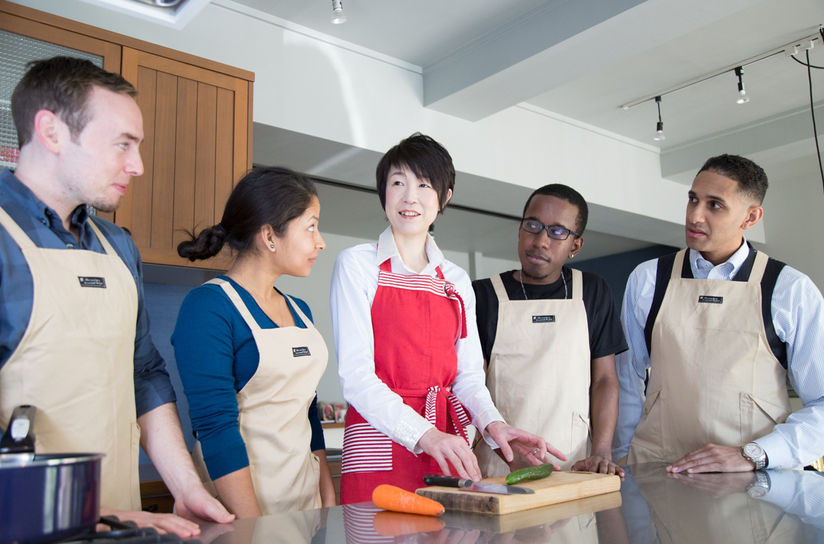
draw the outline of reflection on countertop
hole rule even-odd
[[[205,524],[200,539],[204,544],[301,543],[429,542],[461,544],[519,542],[679,543],[824,542],[824,475],[808,471],[767,471],[763,473],[668,475],[662,463],[627,466],[627,477],[622,483],[621,491],[502,516],[490,516],[448,512],[439,518],[382,512],[369,502],[327,509],[274,515],[222,525]]]

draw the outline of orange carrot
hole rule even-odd
[[[376,513],[373,519],[373,527],[378,534],[384,536],[397,536],[420,533],[439,531],[444,528],[444,523],[440,518],[428,516],[417,515],[402,513],[382,511]]]
[[[445,510],[442,504],[436,501],[388,484],[381,484],[374,489],[372,495],[372,500],[377,507],[386,510],[416,514],[435,516],[443,514]]]

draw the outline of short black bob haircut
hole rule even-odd
[[[438,195],[440,212],[445,208],[449,191],[454,190],[455,176],[455,171],[451,156],[445,148],[431,137],[418,133],[414,133],[387,151],[380,160],[376,169],[376,186],[382,207],[385,209],[386,193],[386,186],[392,170],[398,168],[407,168],[419,178],[427,180],[436,191]]]

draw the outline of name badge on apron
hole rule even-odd
[[[105,278],[101,277],[82,276],[78,276],[78,280],[81,287],[96,288],[106,288]]]
[[[311,354],[309,348],[305,346],[301,346],[303,347],[293,347],[292,349],[293,357],[298,357],[311,356]]]
[[[723,304],[723,296],[716,296],[700,295],[698,298],[698,302],[700,303]]]
[[[556,320],[554,315],[532,315],[532,323],[554,323]]]

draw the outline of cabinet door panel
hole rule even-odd
[[[123,76],[138,87],[138,103],[143,111],[146,140],[141,148],[146,172],[134,180],[114,218],[117,223],[131,230],[145,262],[226,269],[231,260],[226,253],[212,259],[190,263],[177,256],[176,247],[188,231],[196,231],[219,222],[226,199],[234,184],[251,165],[249,141],[249,82],[195,66],[123,47]]]
[[[233,115],[234,109],[233,104],[234,92],[224,89],[218,89],[217,94],[216,137],[214,206],[217,214],[221,214],[224,206],[236,181],[240,179],[251,165],[251,141],[244,138],[242,133],[244,129],[238,121],[239,116]],[[247,164],[244,164],[244,155],[234,147],[243,144],[244,150],[248,150]],[[251,122],[249,118],[246,130],[251,130]],[[236,141],[232,141],[232,134],[237,135]],[[233,171],[233,165],[237,166]]]
[[[133,239],[138,247],[142,248],[150,246],[150,234],[152,202],[152,175],[144,175],[132,179],[127,192],[116,212],[118,224],[129,228]],[[157,72],[144,68],[139,68],[137,72],[137,81],[135,86],[138,90],[137,102],[142,112],[154,112],[156,108],[156,98]],[[144,140],[140,149],[144,167],[144,172],[154,172],[154,146],[150,143],[155,141],[155,114],[144,113],[143,123],[144,133]]]
[[[199,82],[197,92],[197,155],[202,158],[197,164],[196,179],[194,185],[194,227],[198,230],[212,225],[219,221],[225,200],[221,203],[218,210],[215,205],[215,185],[217,178],[216,166],[219,161],[227,158],[219,159],[217,155],[217,90],[215,86]],[[231,180],[231,173],[225,173],[229,176]],[[231,165],[231,157],[228,164]]]
[[[176,122],[178,106],[177,99],[177,76],[158,71],[156,89],[155,132],[153,141],[147,143],[143,146],[152,145],[154,149],[153,172],[145,172],[143,177],[150,175],[152,190],[151,208],[147,211],[150,218],[150,248],[172,248],[172,237],[175,176],[176,136]],[[139,183],[143,180],[139,178],[135,181]]]
[[[197,208],[195,184],[197,163],[197,153],[195,147],[187,144],[193,141],[199,141],[198,110],[197,98],[199,85],[196,81],[185,78],[178,78],[177,95],[176,128],[174,198],[172,244],[175,248],[180,241],[184,240],[188,232],[192,229],[194,213],[192,202]]]

